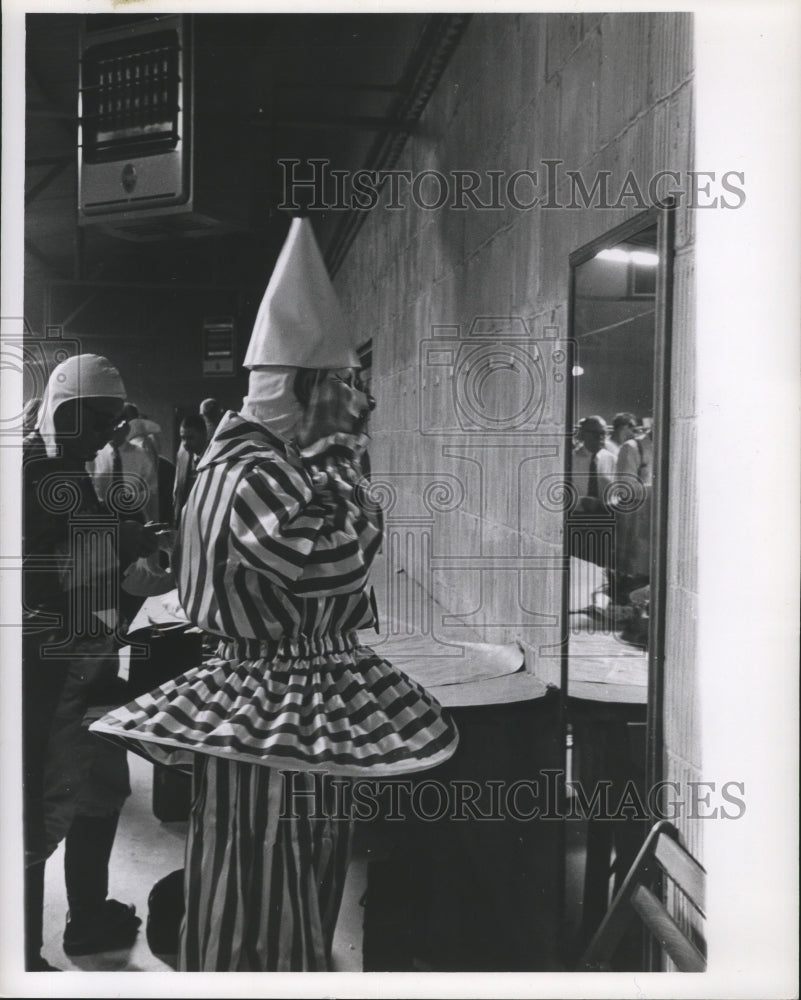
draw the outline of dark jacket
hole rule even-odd
[[[63,458],[49,458],[38,432],[31,433],[23,444],[23,561],[22,584],[23,612],[23,750],[26,859],[31,864],[49,856],[66,833],[78,808],[85,813],[103,815],[118,810],[129,791],[125,759],[116,748],[105,749],[95,737],[87,737],[82,722],[90,703],[127,700],[117,692],[117,650],[120,644],[115,618],[119,604],[119,566],[115,542],[118,520],[98,500],[85,467]],[[99,766],[103,773],[102,781],[87,779]]]

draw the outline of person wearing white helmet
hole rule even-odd
[[[114,683],[116,676],[116,615],[122,574],[141,556],[157,549],[156,530],[124,517],[116,517],[99,503],[85,466],[109,440],[120,418],[126,391],[116,368],[104,357],[85,353],[66,359],[53,369],[39,407],[35,429],[25,438],[23,450],[23,728],[26,967],[31,971],[52,969],[41,953],[45,861],[65,836],[65,877],[69,910],[63,945],[68,954],[84,954],[132,944],[140,922],[132,907],[107,898],[109,859],[121,806],[129,792],[126,760],[119,750],[86,736],[81,724],[91,697]],[[91,547],[90,536],[72,533],[82,525],[105,531],[107,541],[116,535],[117,545]]]
[[[178,968],[185,971],[329,971],[332,941],[346,872],[352,824],[332,808],[330,776],[390,776],[425,770],[451,758],[459,735],[436,701],[415,682],[360,642],[358,631],[376,624],[366,581],[381,540],[380,519],[358,490],[366,438],[360,431],[370,401],[359,385],[357,355],[308,220],[295,219],[259,310],[244,364],[250,369],[248,394],[239,413],[226,413],[198,466],[198,477],[185,509],[178,548],[178,590],[189,620],[220,639],[216,658],[106,716],[93,726],[162,763],[194,763],[194,799],[188,836]]]

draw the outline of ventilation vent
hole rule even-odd
[[[200,37],[209,31],[202,18],[177,14],[144,18],[118,26],[98,27],[91,15],[86,18],[81,44],[79,115],[79,222],[130,240],[157,240],[181,235],[192,237],[246,229],[252,216],[250,172],[252,157],[233,115],[222,121],[214,106],[219,67],[205,64],[215,52],[214,40]]]

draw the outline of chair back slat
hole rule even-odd
[[[704,972],[706,967],[705,958],[699,950],[687,937],[670,915],[662,902],[646,886],[638,885],[632,895],[631,902],[632,907],[660,945],[670,957],[681,972]]]
[[[654,825],[606,915],[581,958],[579,968],[586,971],[607,968],[628,926],[635,915],[639,917],[680,971],[699,972],[706,969],[705,957],[695,944],[679,926],[651,888],[661,869],[703,915],[705,907],[705,892],[706,874],[703,867],[680,845],[675,825],[663,820]]]
[[[678,842],[668,835],[663,835],[658,838],[655,851],[656,860],[667,874],[681,889],[699,911],[705,913],[705,896],[706,874],[703,868]]]

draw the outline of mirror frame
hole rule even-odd
[[[651,538],[651,595],[649,605],[648,679],[647,689],[645,778],[647,789],[655,788],[662,779],[664,735],[663,711],[664,699],[664,667],[667,585],[669,448],[670,444],[670,381],[674,253],[675,249],[675,202],[666,200],[660,207],[653,207],[606,232],[569,255],[569,281],[567,314],[569,355],[568,366],[571,371],[574,362],[573,339],[576,268],[604,249],[609,248],[654,225],[657,231],[657,250],[660,260],[657,276],[655,301],[653,395],[654,451]],[[562,596],[561,718],[566,732],[569,668],[569,639],[568,616],[570,579],[570,556],[566,530],[563,534],[564,566]],[[574,395],[572,378],[567,381],[565,407],[568,426],[565,437],[565,482],[570,482]]]

